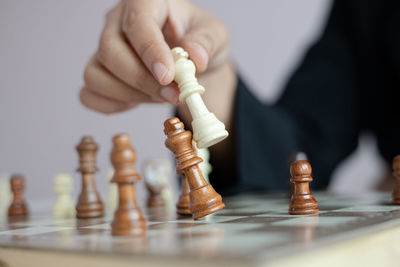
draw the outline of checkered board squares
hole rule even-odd
[[[143,209],[147,222],[147,234],[142,237],[111,237],[111,217],[88,220],[56,220],[51,218],[51,210],[44,210],[41,214],[35,213],[26,221],[13,221],[4,220],[0,227],[0,246],[74,252],[78,253],[87,252],[135,255],[140,254],[151,257],[171,256],[175,258],[186,257],[214,259],[227,258],[231,259],[254,260],[271,256],[307,249],[314,244],[327,244],[331,238],[337,241],[339,235],[346,239],[355,234],[364,235],[377,225],[383,225],[389,221],[400,225],[400,206],[389,205],[390,194],[382,194],[364,195],[359,198],[346,196],[339,197],[323,193],[314,195],[319,202],[319,213],[310,215],[288,215],[289,198],[285,195],[244,195],[224,199],[226,209],[200,220],[177,216],[174,210],[167,209],[161,210]]]
[[[336,226],[341,224],[345,224],[349,222],[355,221],[358,219],[355,217],[327,217],[311,216],[307,216],[309,217],[304,217],[286,220],[274,222],[271,223],[271,225],[276,226],[308,226],[329,227]]]

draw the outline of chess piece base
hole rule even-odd
[[[104,216],[104,208],[102,203],[87,203],[83,204],[79,203],[76,208],[76,217],[80,219],[91,218],[95,218]]]
[[[143,235],[146,231],[146,222],[141,211],[137,209],[133,209],[129,210],[116,211],[114,218],[115,218],[111,225],[112,231],[112,236],[138,236]]]
[[[12,203],[8,210],[8,216],[24,216],[28,215],[28,211],[27,207],[25,203]]]
[[[150,196],[147,203],[148,207],[152,208],[155,207],[161,207],[165,206],[165,202],[161,195],[158,195],[154,196]]]
[[[196,141],[198,148],[207,148],[221,141],[226,138],[229,134],[225,129],[225,125],[217,119],[213,113],[209,113],[193,120],[192,122],[193,134],[194,132],[193,139]]]
[[[191,215],[192,213],[190,209],[190,199],[189,194],[182,194],[179,198],[178,202],[176,206],[177,208],[177,213],[180,215]]]
[[[318,206],[318,204],[314,197],[310,194],[305,194],[307,195],[293,195],[289,207],[289,214],[296,215],[313,214],[318,212],[319,211]]]
[[[296,215],[300,215],[313,214],[318,212],[320,210],[317,208],[311,209],[313,208],[307,209],[298,209],[290,208],[289,210],[289,214]]]
[[[392,197],[393,198],[392,203],[395,205],[400,205],[400,187],[397,187],[397,185],[393,192]]]
[[[190,207],[193,219],[197,219],[209,215],[222,209],[226,206],[222,201],[222,197],[215,191],[211,185],[207,184],[207,185],[190,192]],[[207,199],[206,203],[203,199]]]
[[[183,174],[182,176],[182,191],[177,204],[176,206],[177,208],[177,214],[182,215],[192,215],[192,213],[190,207],[190,195],[189,197],[190,190],[189,185],[187,179]]]

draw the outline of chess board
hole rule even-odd
[[[336,196],[325,193],[316,193],[320,211],[313,215],[289,215],[287,211],[288,207],[288,198],[284,195],[275,195],[255,194],[224,198],[227,207],[218,213],[199,220],[177,216],[173,207],[158,209],[144,209],[148,223],[148,231],[144,237],[112,237],[110,233],[111,215],[105,218],[80,220],[73,219],[63,220],[52,219],[50,211],[35,212],[27,220],[7,220],[0,224],[0,259],[6,262],[8,253],[19,251],[26,255],[39,253],[43,259],[52,254],[74,256],[84,255],[92,259],[93,266],[99,266],[99,259],[113,258],[114,266],[118,266],[115,259],[122,258],[128,263],[138,261],[143,262],[157,260],[165,266],[170,262],[174,266],[179,266],[179,262],[212,266],[226,263],[232,265],[258,266],[291,255],[342,242],[400,225],[400,206],[390,205],[390,193],[372,193],[361,196]]]

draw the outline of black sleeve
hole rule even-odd
[[[306,54],[303,61],[290,79],[280,100],[273,106],[262,103],[250,93],[244,82],[239,79],[236,98],[234,120],[237,160],[237,180],[234,185],[230,185],[230,191],[234,188],[238,190],[286,190],[290,176],[288,166],[289,157],[296,151],[302,151],[306,153],[313,167],[314,181],[311,186],[321,189],[327,186],[331,174],[335,166],[355,149],[357,145],[360,125],[359,118],[359,103],[356,88],[351,26],[346,1],[339,1],[334,4],[326,27],[320,39],[309,50]]]

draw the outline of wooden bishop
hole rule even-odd
[[[104,214],[104,210],[103,203],[98,192],[96,188],[95,179],[94,174],[99,170],[96,166],[96,153],[98,149],[98,146],[95,142],[91,136],[84,136],[81,140],[80,144],[76,148],[78,152],[80,159],[80,165],[77,171],[82,173],[82,186],[81,191],[76,208],[76,218],[91,218],[102,217]]]
[[[220,195],[215,191],[211,185],[206,182],[202,174],[198,165],[203,160],[199,157],[198,157],[192,146],[192,135],[190,131],[185,131],[183,123],[177,118],[173,116],[173,118],[166,120],[164,124],[164,132],[168,137],[165,143],[167,147],[174,153],[177,163],[177,168],[176,168],[178,175],[183,173],[187,180],[190,190],[189,197],[190,195],[190,208],[193,218],[196,219],[200,218],[215,212],[224,208],[225,206]]]
[[[396,184],[392,194],[393,200],[393,204],[398,205],[400,205],[400,155],[398,155],[394,158],[393,163],[393,175],[396,180]]]
[[[311,176],[312,170],[311,166],[309,162],[305,160],[298,160],[291,163],[290,169],[291,177],[290,182],[294,183],[294,191],[291,197],[289,208],[289,213],[295,215],[312,214],[318,212],[318,204],[311,192],[310,193],[309,183],[313,180]]]
[[[113,137],[113,146],[111,154],[111,161],[115,171],[114,175],[111,182],[118,184],[118,194],[119,200],[118,207],[114,215],[114,219],[111,226],[112,228],[112,235],[117,236],[135,236],[144,234],[146,231],[146,222],[142,212],[138,206],[136,196],[135,183],[143,178],[137,173],[135,166],[136,154],[131,144],[129,135],[125,134],[121,134]]]
[[[225,129],[225,125],[217,119],[215,115],[209,111],[202,100],[201,95],[205,92],[205,88],[198,83],[195,75],[196,69],[194,63],[188,59],[189,56],[187,52],[180,47],[175,47],[172,52],[175,62],[175,75],[174,79],[177,83],[180,90],[179,100],[187,104],[193,119],[192,123],[193,133],[193,139],[196,141],[199,148],[207,148],[221,141],[227,137],[228,133]]]
[[[25,188],[25,180],[23,176],[21,175],[13,175],[10,179],[10,184],[11,190],[13,194],[13,199],[11,204],[8,210],[8,216],[12,217],[15,216],[24,216],[28,215],[28,209],[25,201],[23,195]]]

